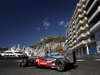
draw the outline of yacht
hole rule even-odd
[[[20,50],[14,47],[10,47],[12,48],[1,53],[1,56],[6,57],[21,57],[23,55],[23,51]]]

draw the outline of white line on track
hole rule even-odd
[[[100,59],[96,59],[96,61],[100,61]]]
[[[80,60],[76,60],[79,61],[86,61],[82,59],[78,59]]]

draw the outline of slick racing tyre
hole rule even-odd
[[[24,59],[24,61],[23,59],[21,63],[20,61],[20,67],[26,67],[27,65],[27,60]]]
[[[65,66],[66,66],[64,61],[60,59],[56,61],[56,70],[60,72],[61,72],[65,70]]]

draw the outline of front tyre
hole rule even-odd
[[[56,70],[60,72],[64,71],[65,70],[65,66],[66,66],[64,61],[62,60],[57,60],[56,63]]]

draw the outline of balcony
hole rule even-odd
[[[87,38],[89,34],[89,32],[85,32],[87,33],[83,33],[76,39],[79,40],[83,38]]]
[[[72,38],[68,41],[71,43],[73,42]]]
[[[85,26],[81,26],[77,32],[77,35],[79,35],[84,32],[88,31],[88,26],[84,25]]]
[[[94,1],[91,5],[87,12],[88,15],[89,13],[98,1],[99,0],[94,0]]]
[[[82,13],[82,9],[78,8],[76,13],[74,17],[76,19],[79,13]]]
[[[73,32],[73,36],[75,32],[76,33],[75,29]]]
[[[77,29],[80,25],[84,24],[84,21],[80,20],[78,24],[77,25]]]
[[[95,12],[90,18],[88,21],[89,23],[95,18],[97,14],[100,14],[100,5]]]
[[[82,41],[71,48],[72,50],[77,48],[78,47],[82,45],[85,45],[87,42],[87,40],[84,40]]]
[[[75,20],[76,19],[79,13],[83,13],[85,8],[85,7],[84,3],[82,6],[81,4],[79,8],[77,8],[76,14],[74,16]]]
[[[89,19],[95,12],[100,4],[100,0],[94,0],[94,1],[87,11],[87,15]]]
[[[86,8],[84,4],[83,5],[84,10]]]
[[[76,26],[75,27],[75,23],[73,26],[73,30],[74,30]]]
[[[85,24],[84,28],[82,25],[77,32],[77,35],[81,35],[80,34],[87,31],[88,29],[88,28]]]
[[[86,0],[82,0],[82,3],[86,3]]]
[[[75,39],[77,36],[75,34],[73,38]]]
[[[98,21],[94,26],[90,28],[90,33],[93,33],[100,29],[100,21]]]
[[[88,23],[88,18],[87,17],[83,17],[85,18],[83,19],[85,23]]]
[[[87,17],[84,17],[84,19],[79,21],[79,22],[76,27],[77,31],[80,27],[81,26],[87,25],[88,20]]]
[[[77,12],[77,9],[81,7],[81,4],[79,3],[78,2],[74,12],[73,17],[75,17]]]
[[[78,47],[87,43],[86,40],[82,40],[81,42],[77,44],[77,48]]]
[[[88,28],[89,28],[89,25],[88,24],[84,25]]]
[[[85,6],[86,10],[88,10],[91,5],[92,4],[94,0],[87,0],[87,3],[86,1]]]
[[[79,40],[80,38],[85,37],[88,35],[86,33],[82,33],[77,39]]]
[[[74,39],[74,44],[77,43],[76,39],[75,41]]]
[[[70,43],[69,46],[72,47],[73,45],[74,44]]]
[[[72,33],[74,29],[75,31],[75,25],[74,23],[71,29],[71,31]]]
[[[84,5],[86,2],[86,0],[81,0],[78,2],[82,5]]]
[[[82,27],[82,25],[79,30],[82,31],[86,30],[86,26]]]
[[[69,42],[70,44],[72,41],[70,37]]]
[[[88,5],[90,0],[87,0],[86,4],[85,5],[87,8],[87,4]]]
[[[84,18],[86,14],[86,13],[85,9],[82,14],[79,14],[76,20],[76,25],[78,23],[80,19]]]

